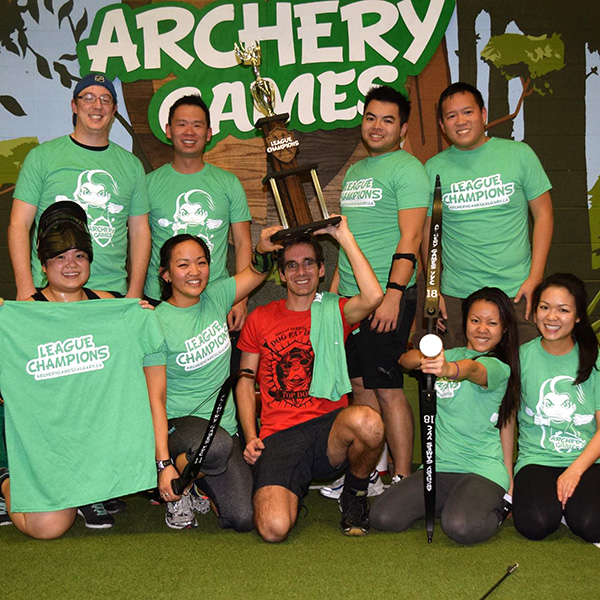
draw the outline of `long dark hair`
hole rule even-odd
[[[576,316],[579,320],[574,326],[572,334],[573,340],[578,345],[579,357],[577,376],[573,385],[581,384],[587,380],[595,366],[598,356],[598,342],[587,313],[588,298],[583,281],[571,273],[556,273],[548,277],[537,286],[532,295],[532,301],[533,311],[537,310],[542,294],[545,290],[551,287],[565,288],[575,300]]]
[[[463,329],[466,334],[467,321],[470,309],[475,302],[481,300],[495,304],[498,308],[501,325],[504,331],[499,343],[486,354],[499,359],[510,367],[510,374],[506,391],[500,406],[497,426],[499,430],[516,417],[520,405],[521,395],[521,385],[519,351],[519,342],[517,322],[513,304],[506,294],[498,288],[492,287],[484,287],[474,292],[465,299],[462,304],[463,324]]]
[[[210,251],[205,241],[198,237],[187,233],[185,234],[179,234],[167,240],[160,249],[159,279],[161,287],[161,300],[166,302],[172,295],[172,283],[166,281],[161,275],[168,269],[172,254],[174,249],[177,245],[186,241],[194,241],[205,251],[206,261],[210,264]]]

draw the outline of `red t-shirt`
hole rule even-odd
[[[261,396],[261,427],[259,436],[263,439],[272,434],[317,417],[348,405],[348,399],[346,395],[336,402],[310,396],[309,390],[312,379],[314,353],[310,343],[310,311],[291,311],[286,308],[284,299],[257,308],[248,316],[238,342],[238,348],[245,352],[261,355],[257,377]],[[344,315],[343,308],[348,299],[341,297],[339,302],[344,331],[344,340],[355,327],[348,324]]]

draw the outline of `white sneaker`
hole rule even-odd
[[[323,496],[334,499],[339,499],[343,489],[345,480],[345,476],[343,474],[342,476],[329,485],[321,488],[320,492]],[[371,473],[369,477],[368,496],[371,497],[381,495],[385,489],[383,482],[377,470],[376,470]]]
[[[170,528],[177,529],[189,529],[197,527],[198,524],[193,511],[192,501],[189,495],[184,495],[177,501],[166,502],[165,522]]]
[[[390,485],[394,485],[402,481],[403,477],[402,475],[396,474],[398,475],[394,475],[391,479],[391,481]]]
[[[197,513],[204,514],[208,513],[210,510],[210,502],[208,497],[203,492],[199,490],[195,484],[193,484],[189,492],[189,498],[190,496],[193,511]]]

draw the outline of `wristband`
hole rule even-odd
[[[393,265],[393,261],[403,259],[411,261],[413,264],[413,269],[416,268],[417,260],[415,254],[411,253],[397,253],[393,255],[392,259],[392,263]]]
[[[448,364],[454,364],[456,368],[456,374],[452,377],[448,376],[447,379],[451,380],[455,380],[459,377],[460,371],[460,369],[458,364],[456,361],[452,361]]]
[[[162,460],[157,460],[156,463],[157,472],[160,473],[167,467],[175,464],[173,458],[168,458],[170,459]]]
[[[386,289],[394,289],[399,291],[404,292],[406,288],[406,285],[401,285],[394,282],[389,281],[386,285]]]
[[[255,249],[253,252],[251,262],[252,267],[258,272],[264,274],[270,272],[274,264],[274,258],[272,252],[260,253]]]

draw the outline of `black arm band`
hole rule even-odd
[[[393,255],[392,259],[392,263],[393,265],[393,261],[403,259],[411,261],[413,265],[413,268],[416,268],[417,260],[415,254],[409,253],[397,253]]]
[[[386,285],[386,289],[394,289],[399,291],[404,292],[406,288],[406,285],[401,285],[394,282],[387,281],[389,282]]]
[[[268,252],[263,254],[258,252],[257,252],[256,248],[253,252],[251,262],[252,266],[257,272],[262,273],[269,273],[274,265],[274,257],[272,252]]]

